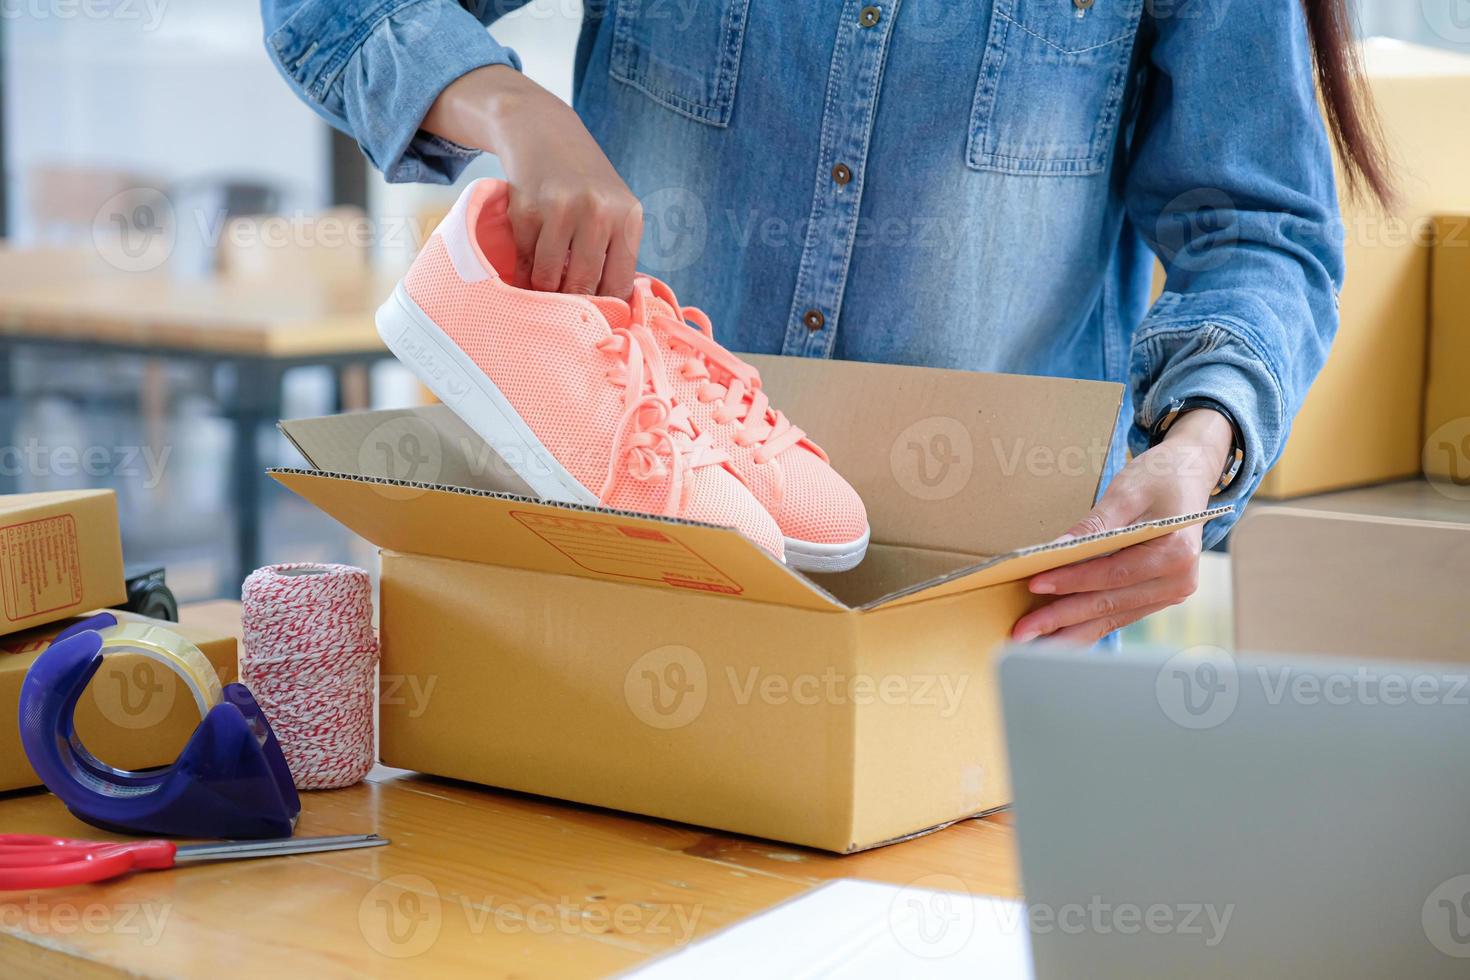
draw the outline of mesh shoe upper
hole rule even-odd
[[[462,209],[475,255],[451,255],[456,239],[436,232],[416,259],[403,283],[410,297],[487,376],[558,463],[609,507],[731,526],[773,554],[782,555],[782,534],[771,517],[724,463],[726,454],[699,438],[665,379],[667,374],[657,342],[643,325],[626,322],[610,324],[595,304],[584,298],[519,289],[504,282],[491,259],[504,257],[501,239],[509,236],[504,183],[480,180],[464,192],[474,198]],[[462,273],[468,261],[484,271],[468,281]]]
[[[708,318],[695,309],[680,307],[668,287],[654,279],[641,280],[632,305],[600,297],[594,299],[611,323],[644,314],[664,342],[663,354],[675,395],[687,408],[698,429],[712,437],[716,446],[730,455],[729,464],[776,520],[785,537],[820,544],[841,544],[857,541],[869,532],[865,507],[858,493],[838,474],[820,450],[776,410],[767,406],[763,393],[747,390],[736,400],[731,370],[740,372],[743,388],[759,387],[759,377],[754,368],[714,342]],[[697,326],[685,322],[686,315],[697,321]]]

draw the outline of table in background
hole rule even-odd
[[[384,848],[191,867],[32,895],[8,893],[0,900],[0,973],[6,976],[359,976],[363,975],[600,976],[630,967],[796,896],[830,879],[848,877],[944,889],[957,879],[972,893],[1016,897],[1020,886],[1009,816],[970,820],[915,840],[845,857],[382,768],[362,785],[344,790],[303,794],[302,835],[379,832],[394,842]],[[0,796],[0,826],[7,832],[89,837],[107,836],[73,819],[52,795],[33,791]],[[238,603],[218,602],[185,607],[183,619],[238,628]]]
[[[181,280],[164,269],[133,273],[112,269],[93,251],[30,252],[0,249],[0,402],[15,395],[10,360],[16,350],[29,349],[49,353],[126,353],[228,367],[216,372],[216,396],[233,429],[231,491],[239,508],[234,587],[259,564],[259,489],[263,463],[256,448],[259,429],[281,418],[281,379],[288,369],[307,366],[327,367],[337,373],[340,397],[344,376],[389,356],[377,335],[371,314],[392,288],[392,280],[367,274],[333,277],[285,276],[270,280],[215,277]],[[0,445],[12,445],[11,432],[0,432]]]

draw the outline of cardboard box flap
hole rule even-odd
[[[810,435],[865,500],[875,543],[998,556],[1058,536],[1092,507],[1122,401],[1123,387],[1113,383],[815,359],[751,355],[773,404]]]
[[[535,498],[533,491],[486,443],[447,406],[436,404],[404,409],[359,412],[278,422],[278,427],[316,471],[473,489]]]
[[[1189,515],[1144,522],[1059,543],[1048,543],[1021,548],[954,571],[935,579],[901,589],[862,604],[859,609],[867,610],[928,600],[1028,578],[1048,569],[1078,562],[1122,549],[1184,527],[1204,522],[1232,512],[1233,507],[1228,505]]]
[[[541,501],[509,494],[349,474],[273,468],[270,476],[379,548],[392,551],[582,577],[712,593],[815,610],[842,610],[846,607],[820,587],[797,574],[732,529],[660,517]]]

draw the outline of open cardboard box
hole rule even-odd
[[[1010,803],[992,658],[1016,619],[1035,603],[1024,581],[1039,571],[1118,549],[1223,512],[1186,516],[1059,544],[1049,544],[1092,506],[1122,395],[1116,384],[803,359],[754,357],[773,399],[821,444],[866,500],[874,541],[863,564],[848,573],[808,577],[791,570],[732,530],[650,516],[535,501],[488,447],[443,406],[283,422],[281,427],[315,469],[272,471],[275,478],[382,549],[380,620],[382,642],[381,747],[389,765],[842,852],[853,851],[921,833]]]

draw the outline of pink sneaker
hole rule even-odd
[[[659,343],[648,325],[624,317],[612,324],[588,298],[519,289],[501,278],[516,266],[508,216],[508,184],[480,179],[466,189],[375,317],[380,335],[391,351],[493,448],[538,495],[545,499],[657,514],[735,528],[778,558],[782,556],[782,533],[772,518],[728,466],[729,456],[698,431],[671,388]]]
[[[783,534],[786,564],[804,572],[837,572],[853,568],[862,561],[871,537],[865,507],[858,493],[832,468],[825,453],[768,401],[757,370],[715,341],[710,318],[697,308],[679,305],[673,291],[659,280],[640,275],[629,303],[595,297],[610,322],[644,324],[659,336],[674,395],[688,410],[698,432],[713,438],[713,445],[730,456],[729,465],[776,521]]]

